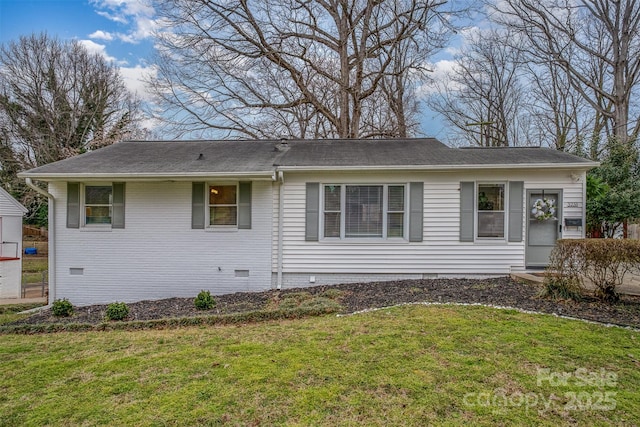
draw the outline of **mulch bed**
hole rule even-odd
[[[197,310],[194,305],[194,298],[177,298],[129,303],[130,314],[128,320],[148,320],[199,316],[203,315],[239,313],[267,309],[280,299],[293,292],[307,292],[313,295],[323,295],[326,291],[334,289],[342,291],[338,300],[346,313],[407,303],[431,302],[446,303],[475,303],[516,308],[525,310],[578,318],[603,323],[640,328],[640,297],[625,296],[616,304],[606,304],[586,295],[581,302],[548,299],[539,297],[540,287],[515,281],[507,277],[486,279],[433,279],[347,284],[261,292],[239,293],[215,296],[217,304],[215,308],[205,312]],[[67,318],[54,317],[48,308],[14,324],[79,323],[98,324],[104,322],[105,305],[75,307],[74,316]]]

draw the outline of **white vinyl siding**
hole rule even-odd
[[[4,190],[0,190],[0,217],[11,216],[17,216],[21,217],[27,212],[25,208],[16,200],[8,193]]]
[[[563,188],[564,203],[582,203],[583,182],[574,182],[570,177],[570,171],[486,171],[446,173],[435,172],[391,173],[380,174],[363,172],[356,175],[352,174],[290,173],[286,175],[284,187],[283,273],[287,287],[287,274],[292,276],[332,274],[344,277],[368,275],[452,275],[507,274],[512,271],[524,269],[525,242],[508,242],[505,238],[460,242],[460,181],[485,182],[497,182],[524,181],[524,189],[535,188]],[[413,242],[386,240],[358,241],[324,239],[318,242],[305,241],[305,182],[326,182],[329,176],[332,181],[347,184],[353,180],[359,185],[384,181],[389,183],[424,182],[424,221],[422,242]],[[582,211],[582,207],[563,209],[564,216],[573,216]],[[565,231],[564,237],[581,237],[582,230]],[[274,211],[274,249],[277,244],[277,211]],[[275,254],[273,260],[274,272],[277,266]],[[308,281],[297,285],[309,285]]]

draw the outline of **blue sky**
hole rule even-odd
[[[28,35],[45,31],[50,35],[65,40],[75,39],[83,43],[89,51],[100,53],[119,66],[129,88],[137,92],[144,97],[145,93],[141,78],[142,74],[150,71],[150,60],[153,49],[152,31],[154,27],[154,11],[145,0],[0,0],[0,43],[16,40],[22,35]]]
[[[45,31],[50,35],[65,40],[75,39],[83,43],[89,51],[99,53],[119,66],[128,87],[144,99],[147,95],[141,80],[142,76],[153,71],[152,64],[153,42],[152,33],[155,27],[154,10],[149,0],[0,0],[0,43],[16,40],[22,35],[28,35]],[[422,130],[426,136],[434,136],[445,141],[446,131],[436,114],[425,109],[422,116]],[[446,71],[452,64],[445,54],[439,56],[440,61],[435,64],[436,74]]]

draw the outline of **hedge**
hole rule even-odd
[[[550,256],[550,262],[545,280],[546,293],[551,296],[575,298],[585,289],[585,278],[595,285],[595,296],[606,301],[614,302],[619,299],[618,287],[623,283],[626,276],[630,274],[640,274],[640,241],[625,239],[562,239],[557,242]]]

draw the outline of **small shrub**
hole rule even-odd
[[[569,277],[565,277],[554,274],[550,274],[545,277],[543,288],[539,296],[555,299],[570,299],[578,301],[582,298],[581,287],[579,282]]]
[[[291,292],[279,293],[274,296],[267,305],[268,309],[275,310],[291,310],[299,307],[301,303],[308,300],[312,298],[312,295],[308,292],[303,291],[299,292]]]
[[[73,313],[73,305],[65,298],[63,299],[58,299],[53,302],[52,307],[52,311],[55,316],[60,317],[70,317]]]
[[[341,290],[334,288],[329,288],[331,289],[327,289],[320,295],[323,297],[334,300],[338,300],[342,298],[344,296],[345,292]]]
[[[307,300],[303,301],[299,306],[300,309],[311,310],[332,310],[339,311],[342,307],[335,300],[325,297],[320,296]]]
[[[209,291],[202,290],[197,296],[194,301],[195,307],[199,310],[208,310],[212,308],[216,305],[216,301],[211,295]]]
[[[108,305],[106,310],[105,317],[109,320],[117,320],[115,321],[123,320],[127,317],[129,313],[129,309],[126,303],[122,302],[115,302]]]

